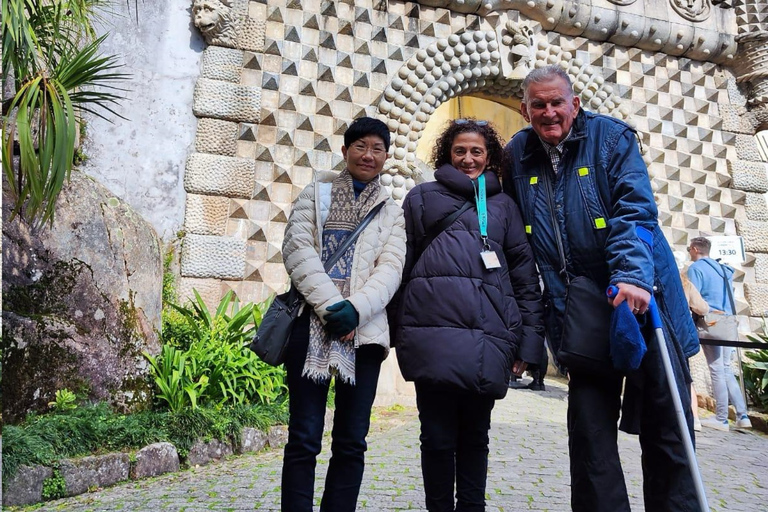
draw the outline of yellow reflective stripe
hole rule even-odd
[[[595,225],[596,229],[603,229],[607,227],[605,219],[601,217],[602,218],[596,218],[594,222],[595,222]]]
[[[589,169],[586,167],[582,167],[578,169],[579,176],[587,176],[589,173]]]
[[[532,229],[531,225],[526,225],[525,228],[525,230],[527,234],[531,234],[532,233]]]
[[[533,175],[530,179],[530,185],[534,185],[537,184],[538,180],[538,177],[534,176]]]

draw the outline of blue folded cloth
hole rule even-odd
[[[622,372],[626,372],[638,369],[647,350],[646,344],[641,331],[639,322],[645,322],[641,317],[636,317],[630,309],[626,301],[615,308],[612,314],[610,332],[610,355],[614,368]]]

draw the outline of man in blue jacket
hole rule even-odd
[[[566,276],[588,276],[603,289],[612,284],[620,289],[613,301],[614,308],[625,301],[642,322],[653,292],[660,310],[682,403],[689,403],[687,358],[699,351],[698,341],[670,248],[658,225],[656,208],[647,171],[638,148],[636,131],[619,120],[581,110],[579,97],[574,95],[569,76],[557,65],[534,70],[524,79],[521,113],[531,126],[518,132],[507,145],[508,167],[504,182],[505,190],[517,200],[544,284],[547,333],[555,354],[560,346],[566,299]],[[630,508],[617,447],[617,424],[621,410],[621,430],[639,434],[643,455],[645,508],[650,511],[699,511],[699,507],[656,341],[646,334],[648,350],[639,369],[627,375],[599,376],[570,368],[568,421],[572,509],[577,512],[629,512]],[[638,238],[638,228],[652,235],[652,246]],[[688,427],[692,433],[692,413],[687,407]]]

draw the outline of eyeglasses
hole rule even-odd
[[[388,152],[383,145],[368,146],[364,144],[360,143],[355,143],[350,146],[349,150],[361,156],[364,155],[370,151],[374,157],[380,157],[386,154]]]
[[[488,125],[488,121],[481,120],[467,119],[457,119],[453,122],[458,125],[462,125],[470,123],[472,123],[479,127],[486,126]]]

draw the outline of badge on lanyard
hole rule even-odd
[[[501,266],[499,259],[495,251],[485,251],[481,252],[481,256],[486,269],[491,270],[502,267]]]
[[[488,242],[487,228],[488,220],[487,214],[485,177],[482,173],[477,180],[477,188],[475,188],[475,197],[477,206],[478,218],[480,228],[480,232],[483,244],[483,249],[480,254],[486,270],[491,270],[502,267],[496,252],[492,250]]]

